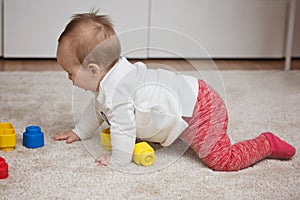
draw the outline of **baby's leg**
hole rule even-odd
[[[181,139],[189,144],[208,166],[214,170],[221,171],[236,171],[247,167],[269,156],[274,156],[280,158],[282,151],[285,151],[285,158],[291,157],[295,152],[293,154],[293,147],[270,133],[265,133],[253,139],[237,143],[232,145],[226,132],[228,119],[226,107],[223,101],[216,92],[203,81],[199,81],[199,90],[198,103],[194,111],[193,117],[187,120],[190,126],[187,128],[181,136]],[[277,149],[281,149],[279,153],[274,153],[274,146],[270,140],[272,136],[277,145]],[[285,150],[282,150],[282,146],[288,147]],[[286,150],[289,152],[287,157]]]
[[[234,171],[245,168],[267,157],[273,157],[279,159],[290,159],[295,153],[295,148],[289,144],[283,141],[279,138],[270,132],[266,132],[257,137],[253,139],[240,142],[235,144],[231,146],[230,142],[226,134],[223,135],[223,138],[220,139],[212,149],[211,153],[207,156],[203,158],[204,162],[211,168],[218,171]]]
[[[218,171],[236,171],[247,167],[271,155],[271,148],[266,138],[262,135],[259,136],[253,139],[237,143],[231,146],[230,140],[225,133],[223,136],[216,144],[212,149],[209,155],[202,158],[205,163],[212,169]]]

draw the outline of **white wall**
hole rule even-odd
[[[4,0],[4,24],[0,28],[0,39],[3,30],[4,40],[0,40],[0,46],[4,46],[4,53],[0,47],[0,54],[6,57],[29,57],[42,58],[55,57],[57,39],[72,14],[90,11],[92,7],[101,8],[101,13],[109,14],[112,18],[117,30],[120,34],[124,54],[130,52],[129,57],[137,58],[156,57],[175,57],[160,49],[164,49],[180,54],[179,56],[198,58],[205,57],[206,52],[200,52],[197,43],[201,44],[211,57],[236,58],[283,58],[285,51],[285,41],[287,17],[287,0],[191,0],[187,1],[175,0],[125,0],[121,1],[115,0],[86,0],[82,1],[66,0],[53,0],[49,1],[33,0]],[[297,11],[293,56],[300,57],[300,0],[297,0]],[[149,25],[161,28],[148,30]],[[148,50],[148,47],[158,48]]]
[[[170,31],[156,30],[150,30],[150,45],[156,49],[164,49],[169,51],[176,52],[182,56],[191,58],[206,57],[205,49],[211,57],[218,58],[228,58],[232,57],[239,58],[280,58],[284,56],[285,33],[286,1],[277,0],[222,0],[192,0],[188,1],[176,0],[152,0],[151,17],[151,26],[169,30]],[[152,57],[158,57],[173,56],[168,53],[156,50],[151,50],[149,56]],[[205,50],[198,49],[200,44]],[[176,33],[177,31],[181,34]]]
[[[300,0],[297,0],[296,3],[297,3],[295,24],[294,38],[293,47],[293,52],[292,56],[296,57],[300,57]]]
[[[114,0],[83,0],[79,1],[69,0],[49,0],[45,1],[37,0],[4,0],[4,57],[35,57],[42,58],[55,57],[56,52],[57,40],[71,16],[76,13],[88,12],[93,8],[100,8],[101,14],[109,14],[119,33],[128,32],[121,35],[121,39],[123,51],[126,52],[130,49],[135,49],[140,46],[147,46],[147,29],[128,33],[129,31],[138,27],[147,27],[148,23],[148,0],[128,0],[124,1]],[[146,50],[142,51],[136,51],[131,53],[132,56],[139,57],[146,57]],[[136,6],[140,9],[135,9]],[[128,41],[134,41],[129,43]]]
[[[3,48],[2,37],[3,28],[2,23],[2,16],[3,18],[2,13],[2,5],[3,1],[1,0],[0,1],[0,57],[4,56],[3,55],[3,50],[2,46]]]

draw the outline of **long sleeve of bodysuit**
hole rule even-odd
[[[132,159],[132,156],[136,138],[136,130],[134,116],[134,108],[132,104],[125,102],[121,103],[118,103],[114,109],[108,113],[108,117],[111,125],[110,127],[112,148],[111,164],[114,166],[122,166],[130,163]]]
[[[79,120],[75,125],[75,127],[72,131],[78,135],[81,140],[87,139],[92,137],[95,132],[103,122],[103,120],[100,115],[98,111],[98,107],[99,107],[97,102],[93,97],[92,99],[84,112],[81,116]]]

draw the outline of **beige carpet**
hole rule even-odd
[[[94,164],[93,154],[95,150],[88,151],[85,147],[88,143],[80,142],[67,145],[63,142],[55,142],[50,138],[58,131],[73,128],[72,99],[73,88],[64,72],[0,72],[0,121],[8,121],[13,123],[17,133],[17,145],[15,150],[11,152],[0,152],[0,156],[5,158],[9,166],[9,179],[0,180],[0,199],[124,199],[246,199],[300,199],[300,157],[298,153],[291,161],[264,160],[242,171],[227,173],[215,172],[206,167],[190,149],[169,165],[148,172],[135,174],[116,170],[106,167],[99,167]],[[285,72],[279,71],[223,71],[221,75],[225,85],[225,94],[230,116],[229,134],[233,142],[251,138],[265,131],[272,131],[295,146],[299,152],[300,142],[300,71]],[[22,146],[22,134],[26,126],[34,124],[41,126],[45,134],[45,147],[38,149],[28,149]],[[157,165],[160,158],[162,163],[168,155],[168,150],[158,155]],[[142,168],[133,164],[136,170]]]

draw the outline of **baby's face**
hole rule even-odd
[[[82,65],[72,49],[71,43],[70,43],[67,38],[59,43],[57,50],[57,61],[68,74],[68,78],[72,81],[74,85],[83,89],[92,91],[96,91],[98,90],[99,80],[91,75],[90,70],[86,67],[82,67]]]

